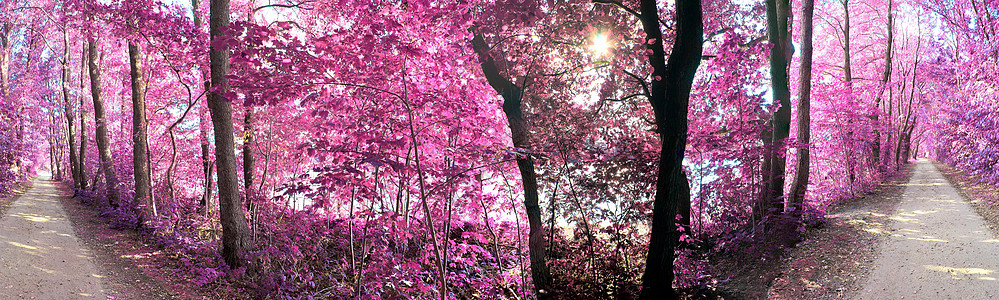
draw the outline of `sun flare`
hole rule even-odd
[[[606,35],[602,33],[597,33],[593,38],[592,46],[592,50],[596,56],[602,56],[608,53],[610,48],[611,44]]]

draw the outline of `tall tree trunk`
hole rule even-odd
[[[154,215],[150,184],[147,144],[146,112],[145,97],[145,82],[143,78],[142,54],[140,48],[133,42],[128,42],[128,53],[129,57],[132,101],[133,170],[135,185],[135,200],[145,206],[143,212],[145,216],[150,217]]]
[[[842,46],[844,53],[844,65],[843,69],[844,73],[844,79],[848,87],[852,85],[852,76],[851,53],[850,30],[851,32],[849,5],[849,0],[840,0],[844,10],[844,20],[842,30],[844,37]]]
[[[844,63],[843,70],[845,87],[847,87],[850,97],[853,97],[853,84],[852,67],[851,44],[851,26],[850,19],[849,0],[840,0],[844,13],[844,21],[842,26],[843,42],[842,49],[844,53]],[[852,190],[856,177],[856,168],[852,167],[847,168],[849,184]],[[852,142],[854,134],[853,129],[853,120],[847,120],[847,132],[846,134],[847,140]],[[853,166],[854,156],[853,147],[849,147],[849,154],[847,154],[848,159],[847,166]],[[876,128],[874,131],[875,135],[878,135]],[[873,163],[870,165],[877,165]]]
[[[67,136],[69,147],[69,155],[71,171],[74,185],[74,196],[76,189],[80,189],[82,181],[85,181],[85,178],[81,178],[81,174],[79,171],[79,159],[76,147],[74,127],[74,114],[71,108],[71,102],[69,98],[69,85],[70,75],[68,66],[70,58],[69,51],[69,42],[68,33],[66,29],[63,30],[63,38],[64,46],[61,79],[61,85],[64,103],[64,112],[67,122]]]
[[[48,126],[49,132],[48,137],[48,141],[50,145],[50,167],[53,174],[52,178],[55,182],[61,180],[61,175],[59,167],[58,142],[59,139],[58,134],[58,115],[53,110],[52,114],[46,114],[49,122]]]
[[[203,183],[204,191],[200,205],[206,217],[209,215],[211,204],[210,202],[213,188],[213,180],[212,176],[213,170],[213,164],[210,158],[210,147],[208,137],[208,112],[204,105],[199,105],[198,113],[199,119],[199,138],[201,149],[202,167],[204,178]],[[200,0],[192,0],[192,8],[193,22],[196,28],[200,31],[203,25],[202,16],[200,9],[201,4]],[[201,78],[204,82],[204,88],[206,92],[210,87],[209,75],[201,68],[199,63]]]
[[[244,109],[243,132],[244,141],[242,149],[244,189],[244,193],[246,198],[245,209],[251,213],[251,222],[252,224],[253,206],[253,180],[255,160],[252,151],[252,145],[254,141],[253,114],[253,107],[248,103],[244,102]],[[246,22],[255,23],[252,10],[247,13],[247,17]],[[254,0],[250,0],[251,7],[256,5]]]
[[[913,115],[912,121],[906,131],[903,132],[904,139],[902,153],[902,159],[907,160],[913,152],[911,152],[914,147],[912,146],[913,142],[912,138],[912,134],[915,127],[918,115]],[[912,159],[916,159],[913,154]],[[918,150],[918,144],[915,148]]]
[[[786,169],[786,161],[784,147],[785,139],[789,136],[790,122],[790,95],[788,75],[788,62],[793,50],[788,38],[790,17],[790,8],[787,0],[766,0],[768,36],[773,47],[770,51],[770,71],[772,83],[772,91],[774,102],[780,106],[768,122],[769,127],[764,135],[764,143],[768,151],[762,165],[764,187],[762,196],[753,207],[753,215],[756,220],[781,213],[784,209],[783,192]]]
[[[80,73],[80,90],[81,92],[79,104],[80,132],[79,162],[80,184],[80,189],[88,189],[86,166],[87,150],[86,120],[84,101],[85,96],[82,93],[85,89],[84,81],[86,77],[84,73],[87,65],[89,49],[87,42],[83,42],[82,47]]]
[[[213,176],[214,164],[210,157],[210,145],[206,142],[208,141],[207,130],[201,130],[200,135],[200,140],[202,140],[201,147],[202,169],[204,177],[203,180],[204,192],[200,204],[206,216],[210,215],[212,194],[214,187],[213,182],[214,184]],[[207,123],[207,112],[201,111],[205,108],[199,107],[199,116],[202,123]],[[209,124],[199,124],[199,127],[207,127]]]
[[[54,146],[54,152],[55,156],[54,160],[56,171],[56,179],[62,181],[64,175],[62,167],[62,146],[59,142],[61,139],[60,135],[61,131],[61,127],[59,121],[58,111],[53,111],[52,120],[52,124],[53,135],[52,135]]]
[[[544,234],[544,227],[542,223],[536,172],[531,155],[522,155],[517,158],[516,162],[521,175],[525,198],[524,203],[529,225],[529,238],[528,242],[532,280],[534,287],[539,299],[547,299],[554,296],[550,271],[547,265],[547,257]],[[531,148],[529,131],[524,120],[521,106],[523,98],[522,89],[514,83],[502,76],[482,36],[477,30],[473,28],[474,36],[472,42],[473,48],[478,55],[481,62],[481,67],[489,84],[504,98],[503,110],[507,118],[512,135],[512,142],[514,147],[527,149]]]
[[[810,147],[810,104],[811,76],[813,52],[812,42],[813,38],[813,22],[814,0],[803,0],[802,7],[801,34],[802,38],[801,45],[801,65],[799,71],[799,94],[797,118],[797,140],[800,145],[797,152],[797,162],[794,180],[792,182],[789,194],[790,200],[788,204],[789,210],[798,220],[801,216],[809,179]]]
[[[900,166],[907,162],[908,152],[907,148],[909,147],[911,131],[915,124],[915,116],[913,113],[912,106],[914,101],[916,88],[917,71],[919,62],[919,56],[921,45],[921,40],[917,42],[915,51],[916,55],[913,63],[911,85],[909,88],[909,98],[903,122],[900,127],[899,137],[897,142],[894,161],[896,165]],[[900,98],[904,98],[904,91],[903,94]],[[901,106],[899,109],[901,115]]]
[[[110,147],[104,103],[101,94],[101,75],[98,63],[99,49],[97,48],[95,39],[92,36],[88,41],[89,52],[88,59],[91,86],[91,90],[94,106],[96,130],[96,139],[101,166],[104,173],[107,184],[107,193],[109,204],[113,207],[117,207],[119,198],[119,194],[117,189],[118,183],[113,164]]]
[[[13,25],[9,22],[4,21],[0,26],[0,95],[3,101],[9,101],[10,95],[10,59],[12,46],[12,42],[10,38]]]
[[[246,199],[245,205],[248,212],[252,210],[253,183],[254,167],[255,162],[252,151],[252,143],[254,142],[252,118],[252,107],[246,104],[244,115],[244,141],[242,149],[243,163],[243,171],[244,191]]]
[[[243,208],[240,202],[234,145],[232,110],[231,103],[225,99],[222,95],[228,88],[226,76],[229,71],[229,54],[227,50],[216,48],[216,43],[212,43],[210,52],[211,74],[211,82],[216,91],[209,94],[208,101],[215,133],[216,161],[218,165],[220,217],[222,228],[222,257],[230,268],[236,268],[245,265],[244,252],[250,249],[249,230]],[[221,29],[229,25],[229,0],[211,0],[210,19],[210,35],[212,40],[223,38]]]
[[[892,1],[889,0],[888,4],[887,27],[887,38],[885,50],[885,65],[881,80],[881,89],[875,99],[875,113],[874,120],[876,125],[879,125],[880,108],[882,99],[882,95],[890,80],[892,71],[893,34],[893,30]],[[874,157],[874,161],[878,164],[878,169],[884,171],[881,162],[881,137],[876,130],[874,148],[871,153]],[[887,101],[891,101],[890,95]]]
[[[5,21],[0,24],[0,101],[7,103],[11,103],[10,94],[10,63],[12,47],[11,33],[13,28],[13,24],[9,22]],[[14,150],[10,152],[13,166],[18,171],[15,175],[15,179],[19,178],[23,171],[21,170],[19,153],[17,144]],[[4,111],[0,113],[4,114],[10,120],[16,120],[17,116]],[[15,143],[19,144],[23,142],[18,138]],[[1,166],[6,168],[11,166]]]
[[[59,181],[58,173],[56,167],[56,160],[55,147],[56,149],[55,139],[56,139],[53,127],[54,121],[55,123],[54,117],[50,115],[46,115],[51,124],[47,127],[49,132],[47,138],[49,145],[49,168],[52,174],[51,173],[50,179],[54,181]]]
[[[687,120],[690,92],[694,76],[701,60],[703,36],[701,0],[676,0],[676,34],[668,62],[666,62],[657,1],[653,0],[640,0],[640,18],[646,36],[649,62],[653,70],[648,98],[655,114],[656,130],[660,137],[661,148],[657,174],[656,194],[654,199],[649,246],[642,283],[640,299],[672,299],[677,296],[671,286],[674,280],[674,251],[679,242],[680,232],[677,227],[678,222],[687,228],[690,217],[690,197],[689,184],[683,170],[682,162],[684,158],[688,127]]]

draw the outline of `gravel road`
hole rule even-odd
[[[986,226],[983,220],[957,192],[931,163],[925,160],[919,160],[905,191],[902,202],[891,218],[891,235],[881,247],[881,255],[875,260],[874,269],[858,295],[858,299],[991,299],[999,297],[999,241]]]
[[[62,196],[52,181],[36,179],[33,188],[16,200],[0,221],[0,299],[107,299],[102,286],[102,278],[96,270],[91,252],[79,241],[59,201]]]

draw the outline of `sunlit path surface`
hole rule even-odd
[[[999,241],[987,228],[984,222],[930,162],[922,160],[917,163],[913,176],[906,188],[903,201],[892,217],[891,235],[882,248],[881,256],[875,262],[874,269],[859,295],[860,299],[965,299],[991,299],[999,296]]]
[[[59,202],[60,193],[49,180],[36,180],[32,189],[15,201],[0,221],[0,299],[70,299],[87,298],[106,299],[101,282],[89,251],[75,236],[72,226]]]

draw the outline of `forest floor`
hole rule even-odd
[[[88,247],[93,250],[99,270],[110,279],[104,282],[110,293],[117,299],[201,299],[219,298],[206,296],[202,289],[193,285],[187,278],[187,274],[178,274],[174,270],[181,269],[177,257],[149,242],[149,237],[141,235],[132,229],[110,228],[107,218],[101,216],[98,209],[84,205],[77,199],[63,196],[62,205],[66,210],[77,234]]]
[[[814,228],[809,228],[803,235],[803,240],[776,259],[743,257],[739,259],[731,260],[732,264],[722,264],[716,274],[731,277],[730,281],[724,284],[722,292],[732,299],[844,299],[859,291],[877,255],[877,246],[888,236],[887,226],[890,216],[901,201],[905,186],[912,174],[912,165],[909,165],[900,175],[888,181],[875,190],[829,207],[824,222]]]
[[[163,283],[150,279],[134,261],[134,256],[127,245],[136,242],[108,233],[107,225],[92,210],[82,207],[77,200],[71,198],[71,191],[62,184],[42,179],[35,179],[31,189],[13,201],[5,201],[2,206],[10,206],[0,221],[0,299],[169,299],[178,298],[163,288]]]
[[[27,181],[29,182],[15,184],[10,194],[6,197],[0,198],[0,217],[6,214],[6,212],[9,208],[13,202],[26,192],[32,188],[32,181]]]

